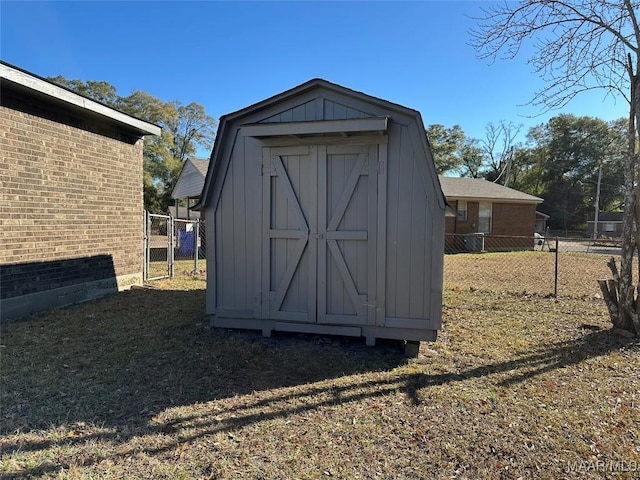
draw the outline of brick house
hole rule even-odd
[[[532,239],[536,231],[536,207],[543,199],[482,179],[458,178],[439,176],[443,192],[452,211],[445,218],[446,251],[508,250],[533,247]],[[484,244],[478,243],[482,240]]]
[[[160,128],[98,103],[4,62],[0,64],[0,321],[20,317],[32,312],[87,300],[142,283],[143,249],[143,135],[160,135]]]
[[[623,212],[599,212],[598,225],[597,230],[598,236],[605,237],[619,237],[622,235],[623,217]],[[594,229],[594,220],[587,221],[587,228],[586,235],[589,237],[593,237]]]

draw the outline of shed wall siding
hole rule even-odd
[[[2,157],[0,164],[0,263],[4,277],[2,298],[17,297],[113,276],[125,283],[141,283],[143,206],[142,189],[142,140],[131,144],[2,106],[0,110],[0,150]],[[88,276],[70,276],[68,268],[70,258],[75,268],[82,270],[81,259],[85,259],[92,267],[110,265],[110,274],[93,273]],[[47,274],[33,276],[33,266],[47,264]]]
[[[261,217],[259,209],[262,196],[260,149],[256,147],[256,141],[250,138],[238,136],[235,141],[232,156],[221,191],[220,200],[215,211],[216,279],[216,308],[231,312],[243,312],[247,314],[255,308],[256,296],[256,286],[255,279],[259,276],[260,254]]]
[[[324,119],[329,120],[339,120],[363,118],[371,117],[372,115],[361,110],[336,102],[328,100],[324,100]]]
[[[319,120],[318,115],[318,103],[316,99],[314,99],[285,110],[260,121],[260,123],[278,123],[298,121],[310,121]]]
[[[431,319],[432,287],[440,283],[432,280],[438,276],[438,269],[434,270],[434,256],[442,254],[442,245],[437,238],[444,235],[443,226],[433,220],[442,216],[442,212],[436,212],[437,204],[436,192],[425,183],[420,163],[424,161],[416,152],[415,143],[419,140],[412,137],[412,133],[408,127],[394,124],[390,132],[389,149],[387,208],[387,265],[386,316],[393,318],[416,319]]]
[[[339,120],[365,118],[373,116],[371,113],[337,102],[318,97],[301,103],[269,117],[259,121],[259,123],[277,123],[303,121],[332,120]]]

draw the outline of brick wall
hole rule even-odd
[[[532,241],[535,230],[535,204],[522,204],[492,203],[492,219],[491,232],[485,236],[484,249],[490,251],[497,250],[528,249],[532,248]],[[469,201],[467,205],[467,221],[461,221],[452,216],[446,218],[445,227],[445,251],[450,252],[466,251],[470,249],[469,239],[465,239],[465,235],[477,232],[479,217],[479,203]],[[450,202],[454,208],[458,205],[456,201]]]
[[[532,237],[535,231],[535,216],[536,204],[516,204],[494,203],[493,208],[492,234],[497,235],[520,236],[527,236]]]
[[[535,230],[535,218],[536,204],[522,204],[492,203],[492,218],[491,235],[520,236],[532,236]],[[453,233],[460,234],[476,233],[479,217],[479,202],[467,202],[467,217],[466,221],[458,220],[454,216],[446,217],[445,224],[445,232],[449,234]],[[453,208],[456,208],[457,202],[450,202]]]
[[[38,115],[8,107],[4,97],[0,112],[0,269],[3,273],[3,297],[20,295],[42,288],[43,281],[51,290],[75,280],[78,284],[90,278],[104,278],[104,272],[98,274],[94,269],[111,268],[112,274],[126,282],[137,283],[141,282],[143,215],[142,179],[142,140],[128,138],[90,118],[87,124],[101,128],[82,128],[69,121],[63,122]],[[33,265],[47,264],[47,275],[35,275]],[[74,259],[75,271],[93,272],[83,276],[70,274],[69,259]],[[82,258],[92,267],[82,269]],[[65,268],[56,268],[59,261]],[[25,272],[22,279],[19,272]]]

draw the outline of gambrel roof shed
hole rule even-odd
[[[267,336],[272,330],[362,336],[371,344],[379,337],[409,340],[434,340],[441,323],[441,309],[445,203],[421,118],[417,111],[316,78],[290,90],[222,117],[200,203],[207,216],[208,260],[207,311],[212,317],[214,326],[260,329]]]

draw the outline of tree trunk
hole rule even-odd
[[[635,74],[630,74],[631,86],[631,96],[628,135],[628,148],[625,165],[624,202],[621,257],[620,255],[620,271],[618,272],[615,259],[611,258],[607,264],[612,272],[613,280],[609,281],[598,281],[614,327],[630,331],[640,337],[640,289],[634,285],[633,270],[634,254],[640,251],[640,190],[640,185],[638,175],[638,162],[637,141],[640,136],[640,123],[638,119],[640,100],[640,77],[637,64]],[[640,263],[639,261],[638,280],[640,282]]]

